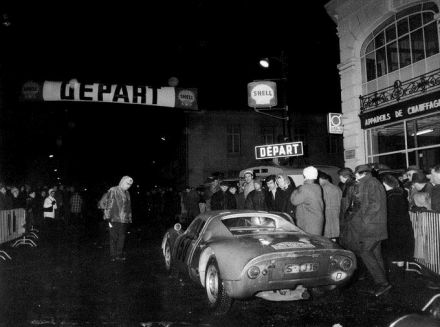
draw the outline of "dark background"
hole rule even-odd
[[[185,114],[177,109],[117,104],[89,103],[23,103],[17,100],[22,84],[29,80],[68,80],[75,78],[80,82],[103,82],[126,84],[137,83],[150,86],[166,86],[171,75],[179,78],[179,86],[198,88],[199,106],[203,110],[216,109],[247,108],[247,83],[256,79],[280,77],[281,65],[275,61],[267,71],[258,66],[260,57],[279,56],[282,50],[288,55],[288,89],[289,109],[294,112],[340,112],[340,90],[337,66],[339,59],[338,41],[335,25],[325,11],[324,4],[329,1],[290,2],[286,1],[193,1],[144,2],[134,5],[128,2],[111,3],[93,7],[86,3],[28,4],[5,4],[2,9],[11,25],[0,27],[1,51],[1,80],[3,102],[1,106],[1,179],[12,182],[37,178],[44,170],[50,179],[60,178],[62,183],[117,183],[121,175],[130,174],[139,182],[153,184],[162,182],[163,167],[175,164],[178,146],[183,134]],[[50,153],[56,154],[52,160],[47,159]]]

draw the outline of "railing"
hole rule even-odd
[[[2,244],[16,239],[22,236],[25,232],[26,214],[24,209],[15,209],[11,210],[4,210],[0,211],[0,244]]]
[[[361,113],[378,107],[385,104],[398,101],[415,94],[421,94],[440,86],[440,69],[438,69],[425,74],[402,82],[399,80],[394,81],[394,85],[359,97],[360,101]]]
[[[415,261],[436,274],[440,274],[440,213],[430,212],[410,212],[410,216],[413,227],[415,239],[414,257]]]

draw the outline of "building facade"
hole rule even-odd
[[[283,143],[283,124],[281,120],[257,113],[249,108],[231,110],[206,110],[194,113],[188,113],[186,117],[186,154],[187,180],[190,186],[196,186],[204,183],[206,179],[214,173],[218,173],[225,178],[238,179],[239,171],[248,167],[266,164],[273,160],[255,160],[255,146],[267,144]],[[304,114],[296,113],[291,117],[290,130],[293,141],[303,141],[304,156],[298,157],[292,157],[289,161],[283,163],[296,167],[303,167],[309,164],[316,164],[342,166],[343,158],[342,135],[329,135],[326,126],[326,114]]]
[[[391,168],[404,168],[410,165],[416,165],[425,170],[434,165],[440,163],[440,91],[439,14],[440,1],[386,0],[332,0],[326,6],[327,12],[337,24],[340,48],[340,61],[341,93],[344,128],[344,153],[345,165],[352,168],[365,162],[385,164]]]

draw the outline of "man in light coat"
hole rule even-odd
[[[323,172],[319,172],[318,179],[320,185],[321,185],[323,192],[325,219],[324,232],[324,236],[329,238],[336,242],[339,237],[340,232],[339,225],[339,219],[341,203],[342,193],[341,189],[337,185],[332,184],[330,176]]]
[[[295,216],[298,227],[311,234],[318,235],[323,235],[324,219],[324,206],[322,198],[322,191],[320,186],[315,182],[318,177],[318,172],[316,168],[310,165],[303,170],[303,175],[305,179],[303,185],[293,191],[290,199],[292,204],[296,207]]]

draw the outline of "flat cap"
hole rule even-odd
[[[362,165],[358,165],[355,169],[355,173],[359,173],[370,172],[372,171],[372,169],[368,164],[364,164]]]

